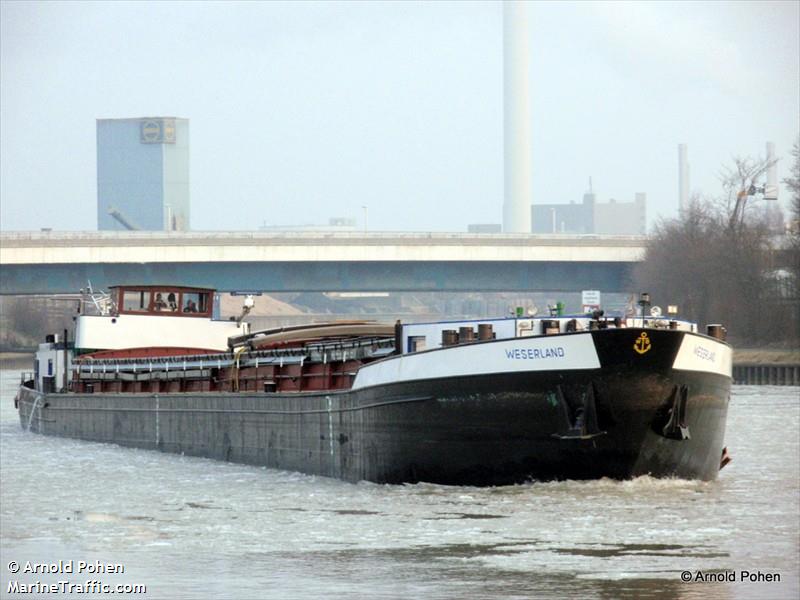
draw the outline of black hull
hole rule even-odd
[[[367,480],[381,483],[426,482],[460,485],[502,485],[532,480],[613,478],[625,479],[643,475],[711,480],[718,474],[730,391],[730,377],[714,373],[671,369],[681,335],[650,336],[659,347],[647,364],[635,364],[614,349],[619,341],[605,335],[595,341],[601,365],[595,369],[506,373],[421,380],[368,387],[345,392],[285,394],[223,393],[161,394],[40,394],[21,387],[20,417],[23,427],[42,433],[199,456],[339,478],[349,481]]]

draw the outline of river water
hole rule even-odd
[[[33,597],[110,597],[76,592],[98,590],[90,585],[145,585],[146,591],[129,597],[156,598],[587,598],[797,598],[800,594],[800,389],[783,387],[734,387],[726,439],[734,459],[715,482],[654,480],[535,483],[497,488],[452,487],[426,484],[395,486],[361,483],[356,485],[319,477],[32,434],[22,431],[12,400],[20,373],[6,369],[1,373],[0,434],[0,597],[29,597],[16,585],[40,585]],[[59,562],[74,573],[24,573],[26,564]],[[90,573],[78,561],[121,564],[124,573]],[[74,594],[44,593],[41,585],[69,581]],[[763,575],[760,581],[741,581],[742,571]],[[708,576],[735,578],[724,582],[699,581]],[[16,575],[9,570],[12,560],[22,569]],[[693,581],[680,581],[685,570]],[[769,574],[780,581],[764,581]]]

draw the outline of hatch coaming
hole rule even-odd
[[[73,363],[72,390],[79,393],[172,393],[195,392],[300,392],[350,389],[357,372],[362,366],[391,354],[394,349],[394,338],[366,338],[331,342],[311,342],[305,346],[252,350],[242,346],[233,352],[204,355],[166,356],[129,359],[82,357]]]

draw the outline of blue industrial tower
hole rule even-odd
[[[189,119],[170,117],[143,117],[145,118],[97,119],[97,217],[99,230],[150,230],[187,231],[190,223],[189,164]]]

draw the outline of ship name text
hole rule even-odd
[[[519,360],[531,360],[553,358],[561,358],[565,357],[565,351],[563,347],[557,346],[558,347],[545,348],[541,349],[535,348],[520,348],[506,349],[505,351],[507,359]]]
[[[694,354],[702,360],[706,360],[711,362],[715,362],[715,352],[712,351],[702,346],[697,345],[694,349]]]

